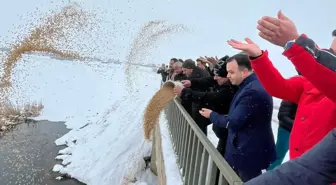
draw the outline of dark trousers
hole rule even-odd
[[[251,169],[245,170],[236,169],[235,171],[240,178],[243,182],[246,182],[262,174],[261,170],[260,169],[256,170],[258,169],[249,168]]]

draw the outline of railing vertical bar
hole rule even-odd
[[[185,159],[184,156],[185,151],[184,148],[184,144],[186,139],[187,131],[186,133],[187,123],[183,120],[181,123],[182,130],[181,137],[180,146],[181,144],[180,153],[181,160],[180,165],[180,169],[182,169],[182,165],[183,165]]]
[[[194,176],[192,184],[196,184],[195,185],[199,182],[198,181],[200,173],[200,167],[201,163],[202,153],[203,150],[202,145],[198,138],[197,139],[197,149],[195,161],[194,173],[193,177]]]
[[[177,107],[175,106],[174,105],[174,109],[173,120],[171,126],[172,137],[174,142],[173,143],[173,147],[175,152],[176,144],[176,132],[175,128],[177,126],[175,126],[176,124],[178,113],[179,112]]]
[[[185,149],[184,156],[183,171],[182,175],[184,176],[186,173],[186,167],[188,163],[188,145],[189,139],[191,135],[191,130],[192,130],[190,126],[188,124],[187,126],[187,136],[185,141],[184,142],[184,151]]]
[[[188,176],[189,174],[188,184],[193,184],[193,180],[195,177],[194,178],[195,166],[196,161],[197,145],[198,141],[199,141],[195,133],[194,135],[192,145],[191,157],[190,168],[189,172]]]
[[[229,184],[226,180],[222,173],[220,173],[218,185],[229,185]]]
[[[183,135],[183,123],[184,119],[182,118],[184,118],[181,112],[180,113],[179,117],[178,130],[178,136],[179,134],[178,141],[177,141],[179,148],[178,146],[178,150],[177,152],[179,157],[179,161],[183,160],[182,159],[182,145],[183,141],[182,143]]]
[[[204,148],[202,144],[203,151],[202,149],[202,156],[200,168],[200,177],[201,177],[203,178],[199,178],[198,183],[198,185],[204,185],[206,181],[207,173],[208,164],[209,160],[209,155],[205,148]]]
[[[208,172],[206,185],[215,185],[216,177],[218,169],[215,163],[211,158],[210,161],[208,169],[209,170]]]
[[[191,153],[190,161],[189,166],[189,170],[187,176],[188,176],[187,180],[188,184],[192,184],[192,182],[194,171],[194,166],[196,150],[197,145],[196,147],[197,140],[196,136],[193,132],[193,137],[191,138],[192,142],[191,146],[192,150],[190,151]]]
[[[177,124],[176,126],[177,130],[176,134],[177,132],[177,139],[176,144],[177,142],[177,148],[176,153],[178,153],[179,155],[181,147],[180,142],[182,136],[181,134],[182,120],[181,120],[183,117],[182,113],[179,111]]]
[[[188,150],[187,155],[187,159],[185,170],[186,168],[185,177],[185,182],[184,182],[185,184],[188,183],[188,174],[190,170],[190,164],[189,166],[191,159],[192,144],[192,140],[194,133],[192,129],[190,129],[190,135],[188,139],[187,152]]]

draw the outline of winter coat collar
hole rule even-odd
[[[239,86],[239,88],[243,88],[244,87],[251,82],[258,79],[257,78],[257,77],[255,73],[252,73],[252,74],[245,78]]]

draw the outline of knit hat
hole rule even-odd
[[[226,61],[220,60],[219,61],[215,66],[214,69],[214,73],[217,77],[218,76],[226,78],[227,76],[226,63],[227,65]]]
[[[231,58],[227,55],[225,55],[225,56],[219,59],[219,61],[225,61],[229,58]]]
[[[195,60],[194,62],[192,59],[188,59],[184,61],[182,67],[188,69],[192,69],[196,68]]]

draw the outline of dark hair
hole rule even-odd
[[[333,29],[332,36],[336,36],[336,28],[334,31]]]
[[[247,71],[252,71],[252,68],[251,63],[247,54],[243,53],[239,53],[235,55],[231,57],[230,56],[227,60],[226,59],[227,63],[231,62],[235,60],[237,63],[239,67],[239,68],[243,69],[246,68],[249,70]]]
[[[178,61],[176,58],[171,58],[170,61],[174,61],[174,63]]]
[[[188,59],[186,60],[185,60],[182,67],[185,68],[189,69],[193,69],[196,68],[195,60],[194,62],[192,59]]]
[[[177,60],[183,63],[184,61],[181,59],[179,59]]]

